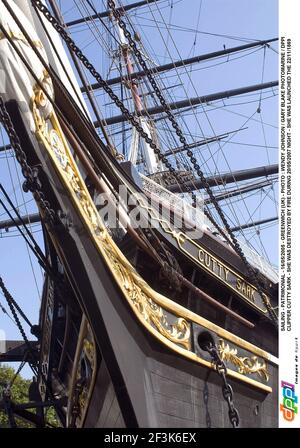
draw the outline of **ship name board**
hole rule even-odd
[[[173,235],[177,241],[182,251],[186,253],[191,258],[199,265],[204,268],[207,272],[215,277],[232,290],[239,296],[256,309],[265,314],[268,312],[261,296],[257,290],[258,289],[232,269],[210,253],[197,243],[186,235],[181,232]],[[264,299],[269,300],[269,299],[264,293]]]
[[[251,300],[254,304],[256,301],[256,289],[251,285],[247,282],[235,274],[228,268],[218,260],[214,258],[211,254],[200,248],[198,254],[198,259],[201,265],[205,267],[208,270],[229,286],[234,288],[239,294],[243,295],[244,299]]]

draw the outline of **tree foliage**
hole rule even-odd
[[[28,393],[31,380],[25,379],[19,374],[15,376],[16,372],[12,367],[5,365],[0,365],[0,402],[2,399],[2,391],[6,384],[10,384],[13,379],[13,383],[11,387],[11,398],[14,403],[25,403],[29,401]],[[49,426],[60,426],[59,422],[56,416],[56,414],[53,408],[49,408],[46,412],[46,420]],[[35,427],[32,423],[23,420],[23,419],[16,417],[15,419],[18,427],[29,428]],[[5,412],[0,410],[0,428],[9,426],[8,422],[8,418]],[[28,411],[35,412],[33,408]]]

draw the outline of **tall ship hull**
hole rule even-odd
[[[3,37],[29,79],[26,114],[19,97],[11,92],[1,100],[1,119],[25,178],[25,189],[31,191],[37,203],[45,244],[43,253],[38,252],[39,261],[45,272],[39,322],[31,331],[38,339],[7,351],[0,359],[16,360],[27,350],[28,362],[36,368],[35,392],[39,397],[36,416],[25,414],[16,402],[12,407],[14,414],[39,426],[47,425],[42,409],[53,405],[62,426],[82,428],[179,428],[276,427],[278,420],[278,329],[276,323],[278,281],[267,265],[250,260],[226,228],[208,222],[206,214],[189,204],[181,211],[179,204],[182,200],[170,187],[179,181],[188,193],[188,183],[196,181],[189,172],[166,170],[154,139],[137,109],[131,123],[149,146],[149,167],[156,166],[152,173],[139,173],[133,160],[125,161],[94,131],[87,109],[82,106],[80,89],[69,80],[65,84],[60,73],[62,62],[48,49],[50,30],[53,24],[60,37],[78,57],[79,52],[62,24],[56,6],[50,13],[42,1],[19,9],[18,2],[3,1],[3,17],[0,21]],[[122,47],[128,71],[132,68],[128,62],[130,39],[123,26],[123,17],[114,2],[108,2],[110,11],[127,40]],[[116,228],[107,221],[103,209],[108,203],[108,211],[116,210]],[[134,205],[124,205],[125,200],[119,196],[122,188],[136,200]],[[189,226],[200,217],[202,221],[199,232],[192,233]],[[7,27],[12,24],[19,29],[19,37],[13,38]],[[189,216],[179,228],[175,223],[182,213]],[[30,21],[30,31],[20,19],[19,11]],[[131,85],[131,92],[138,108],[136,85]],[[140,225],[140,215],[147,223],[155,221],[155,227]],[[209,182],[200,176],[210,195]],[[29,225],[20,217],[23,230]],[[37,58],[38,64],[32,64],[30,56]],[[94,67],[93,72],[99,83],[99,75]],[[138,217],[131,212],[138,208]],[[105,203],[99,200],[105,194]],[[40,45],[30,46],[38,40]]]

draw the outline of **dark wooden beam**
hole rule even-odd
[[[191,106],[195,106],[208,103],[214,101],[244,94],[260,90],[263,90],[279,86],[278,85],[278,81],[273,81],[264,83],[253,85],[235,89],[223,91],[211,94],[179,101],[167,104],[171,110],[180,109]],[[156,106],[147,109],[142,110],[139,115],[144,116],[151,116],[157,114],[164,113],[164,108],[161,106]],[[103,120],[103,124],[111,125],[128,121],[124,114],[112,117]],[[100,123],[96,122],[94,123],[95,127],[99,127]]]
[[[106,11],[77,19],[67,22],[66,24],[68,27],[85,23],[92,20],[105,18],[110,16],[111,12],[111,10],[106,10]],[[135,8],[141,7],[155,2],[160,0],[145,0],[137,2],[117,8],[117,11],[121,12],[125,12]]]
[[[0,152],[5,152],[3,151],[11,150],[12,148],[10,144],[5,145],[0,147]]]
[[[261,182],[257,182],[253,184],[228,191],[221,194],[215,195],[215,199],[218,201],[226,200],[226,199],[244,194],[250,192],[257,190],[262,189],[269,186],[273,184],[274,180],[272,179],[273,180],[269,180]],[[204,204],[208,204],[212,202],[210,198],[207,198],[204,200]]]
[[[243,130],[248,129],[246,128],[243,128],[236,130],[225,133],[212,137],[208,138],[188,144],[186,147],[182,146],[169,150],[164,153],[164,156],[171,156],[177,153],[187,151],[185,150],[191,149],[202,146],[219,141],[225,138],[234,133],[237,133]]]
[[[272,165],[270,169],[267,167],[261,167],[249,170],[236,171],[231,174],[225,174],[221,176],[209,177],[207,179],[210,186],[215,186],[221,184],[229,184],[234,182],[238,182],[242,180],[247,180],[244,178],[254,178],[272,174],[278,174],[278,165]],[[216,196],[216,200],[219,201],[258,189],[266,187],[272,184],[273,180],[267,180],[269,181],[260,182],[256,184],[243,187]],[[11,220],[0,221],[0,230],[7,230],[16,226],[16,224],[21,226],[23,221],[26,225],[40,222],[40,215],[37,213],[24,216],[20,219],[16,218],[15,221]],[[177,185],[168,187],[170,191],[176,192]],[[211,202],[209,198],[204,200],[204,203],[207,204]],[[198,185],[198,180],[193,183]],[[204,188],[201,185],[197,188]]]
[[[278,217],[270,217],[272,218],[267,218],[265,219],[252,222],[238,226],[230,228],[232,232],[237,232],[241,230],[250,228],[273,222],[278,220]]]
[[[278,38],[272,38],[274,39],[263,40],[254,42],[247,44],[213,52],[208,53],[200,55],[194,57],[176,61],[170,63],[155,67],[153,70],[153,74],[159,73],[177,68],[201,62],[219,57],[246,50],[254,47],[267,45],[278,40]],[[123,80],[128,78],[125,76],[120,76],[107,80],[108,85],[113,85],[121,83]],[[146,76],[146,72],[143,70],[135,72],[130,76],[130,80],[142,78],[142,77]],[[99,83],[94,83],[90,85],[89,90],[95,90],[100,88]],[[81,87],[82,92],[87,92],[86,87]]]
[[[219,175],[208,177],[206,179],[210,187],[214,187],[220,185],[225,185],[246,180],[267,176],[278,173],[278,164],[273,164],[275,165],[266,166],[230,172]],[[203,189],[204,185],[200,179],[196,179],[192,181],[186,182],[182,185],[178,185],[178,184],[174,178],[174,184],[167,187],[172,192],[183,192],[193,190],[193,191]]]
[[[22,362],[24,358],[25,353],[28,351],[28,348],[24,341],[11,341],[8,340],[4,341],[0,341],[0,348],[3,344],[4,351],[1,353],[0,351],[0,362],[5,362],[3,363],[12,362]],[[30,341],[33,350],[37,347],[38,342],[34,341]]]
[[[8,232],[9,228],[10,228],[18,226],[22,226],[24,222],[27,226],[28,225],[35,223],[40,222],[40,217],[39,213],[33,213],[35,214],[30,214],[22,217],[21,219],[17,218],[13,220],[6,220],[0,221],[0,230],[7,230]]]

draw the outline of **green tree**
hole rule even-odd
[[[31,381],[27,379],[22,378],[20,374],[15,376],[16,372],[12,367],[3,364],[0,368],[0,402],[2,399],[2,393],[4,385],[11,383],[12,380],[14,380],[11,388],[11,397],[13,402],[18,403],[25,403],[29,401],[28,392]],[[57,427],[61,425],[60,424],[56,416],[56,414],[53,408],[49,408],[46,412],[46,420],[49,426],[53,426]],[[9,426],[8,423],[8,418],[5,412],[0,410],[0,428]],[[28,427],[26,428],[34,427],[34,425],[28,422],[25,422],[23,419],[16,417],[16,422],[18,427]],[[36,412],[32,409],[30,409],[31,412]]]

